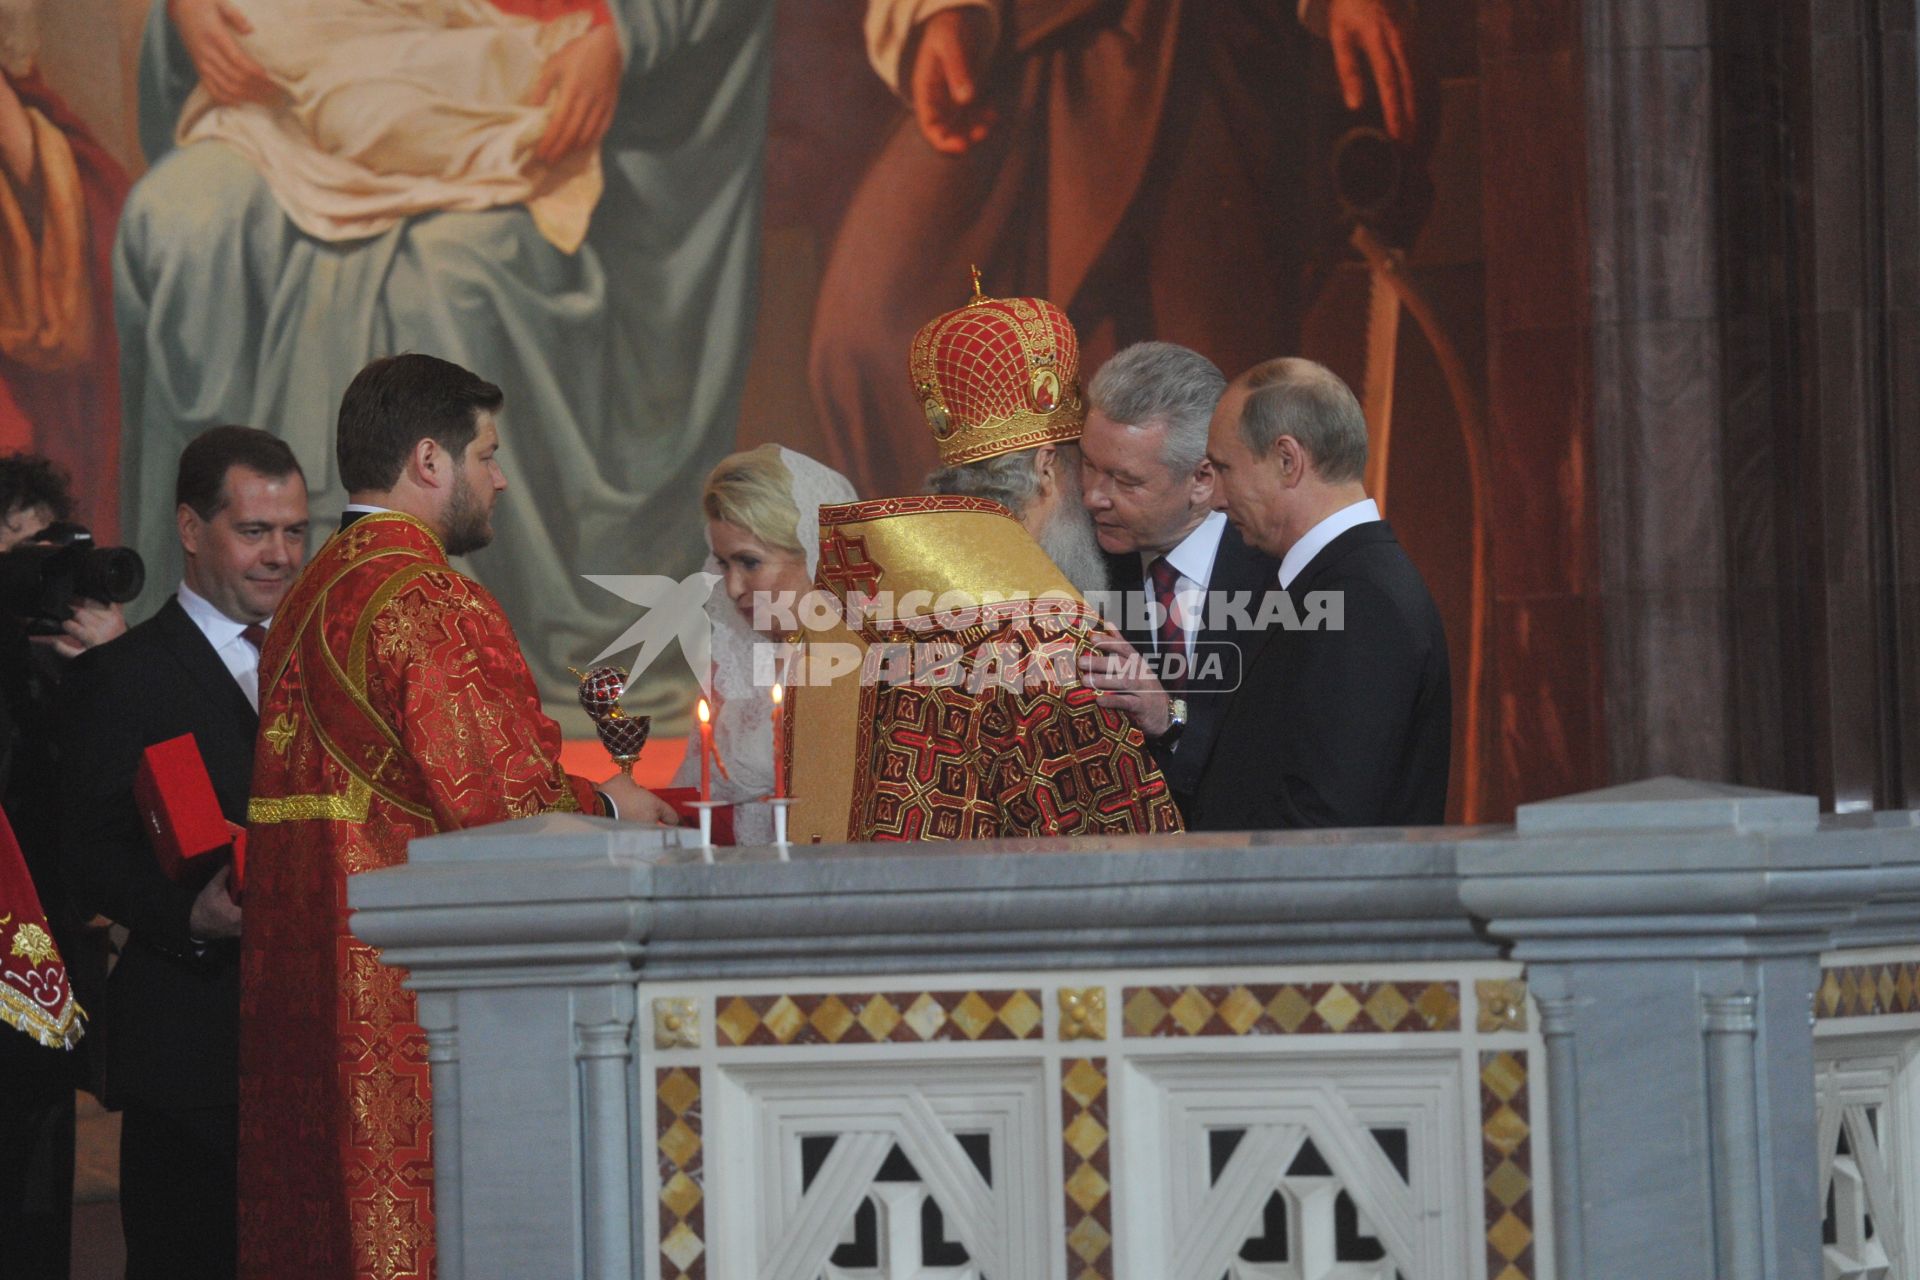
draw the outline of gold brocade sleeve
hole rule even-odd
[[[40,227],[37,239],[20,198],[5,179],[0,177],[0,355],[38,372],[57,372],[75,368],[87,359],[93,350],[95,317],[90,281],[89,230],[85,197],[73,151],[64,134],[38,111],[26,108],[36,150]]]
[[[598,812],[598,803],[589,783],[566,774],[560,765],[561,731],[541,710],[537,690],[514,635],[499,605],[479,584],[449,569],[418,574],[372,611],[369,670],[389,682],[399,709],[397,731],[426,781],[435,820],[441,830],[464,828],[556,810]]]
[[[1069,675],[1088,642],[1084,627],[1019,646],[1017,660],[1029,672],[1046,677],[1001,686],[987,719],[994,741],[992,754],[1001,764],[990,781],[990,792],[1003,816],[1004,834],[1063,835],[1171,833],[1184,827],[1165,780],[1151,761],[1138,732],[1118,713],[1100,704],[1096,692]]]

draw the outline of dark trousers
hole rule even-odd
[[[172,1109],[130,1106],[124,1110],[120,1152],[120,1205],[127,1257],[127,1280],[218,1280],[236,1276],[236,1201],[237,1111],[232,1108]]]
[[[68,1051],[45,1048],[5,1024],[0,1024],[0,1249],[4,1257],[0,1270],[10,1280],[66,1280],[70,1270],[71,1216],[75,1164],[75,1115],[74,1074]]]

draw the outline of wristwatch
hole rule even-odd
[[[1169,721],[1167,728],[1153,741],[1159,745],[1173,745],[1179,738],[1187,725],[1189,713],[1186,699],[1179,697],[1168,697]]]

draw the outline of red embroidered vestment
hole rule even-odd
[[[809,671],[793,691],[788,751],[795,803],[793,830],[797,841],[901,841],[1178,832],[1183,826],[1167,785],[1137,730],[1078,679],[1076,660],[1090,650],[1099,618],[1003,506],[970,496],[913,496],[822,507],[818,584],[841,604],[839,622],[805,636]],[[891,602],[869,613],[863,601]]]
[[[541,712],[534,682],[501,607],[482,586],[449,567],[439,541],[425,525],[397,512],[365,516],[332,538],[304,571],[278,613],[261,656],[261,726],[252,791],[242,961],[240,1144],[240,1273],[258,1280],[390,1280],[433,1275],[431,1096],[426,1044],[404,976],[348,932],[347,875],[406,862],[410,838],[558,809],[596,811],[592,787],[559,768],[560,729]]]

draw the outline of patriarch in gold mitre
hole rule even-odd
[[[986,298],[975,273],[973,299],[921,328],[910,349],[909,372],[942,461],[922,495],[822,507],[818,586],[834,606],[830,618],[809,619],[787,743],[795,794],[794,833],[798,841],[979,839],[1018,835],[1121,834],[1180,830],[1178,811],[1138,732],[1078,680],[1077,664],[1101,622],[1081,591],[1104,588],[1104,564],[1080,501],[1078,445],[1086,410],[1079,380],[1078,336],[1061,310],[1042,298]]]

